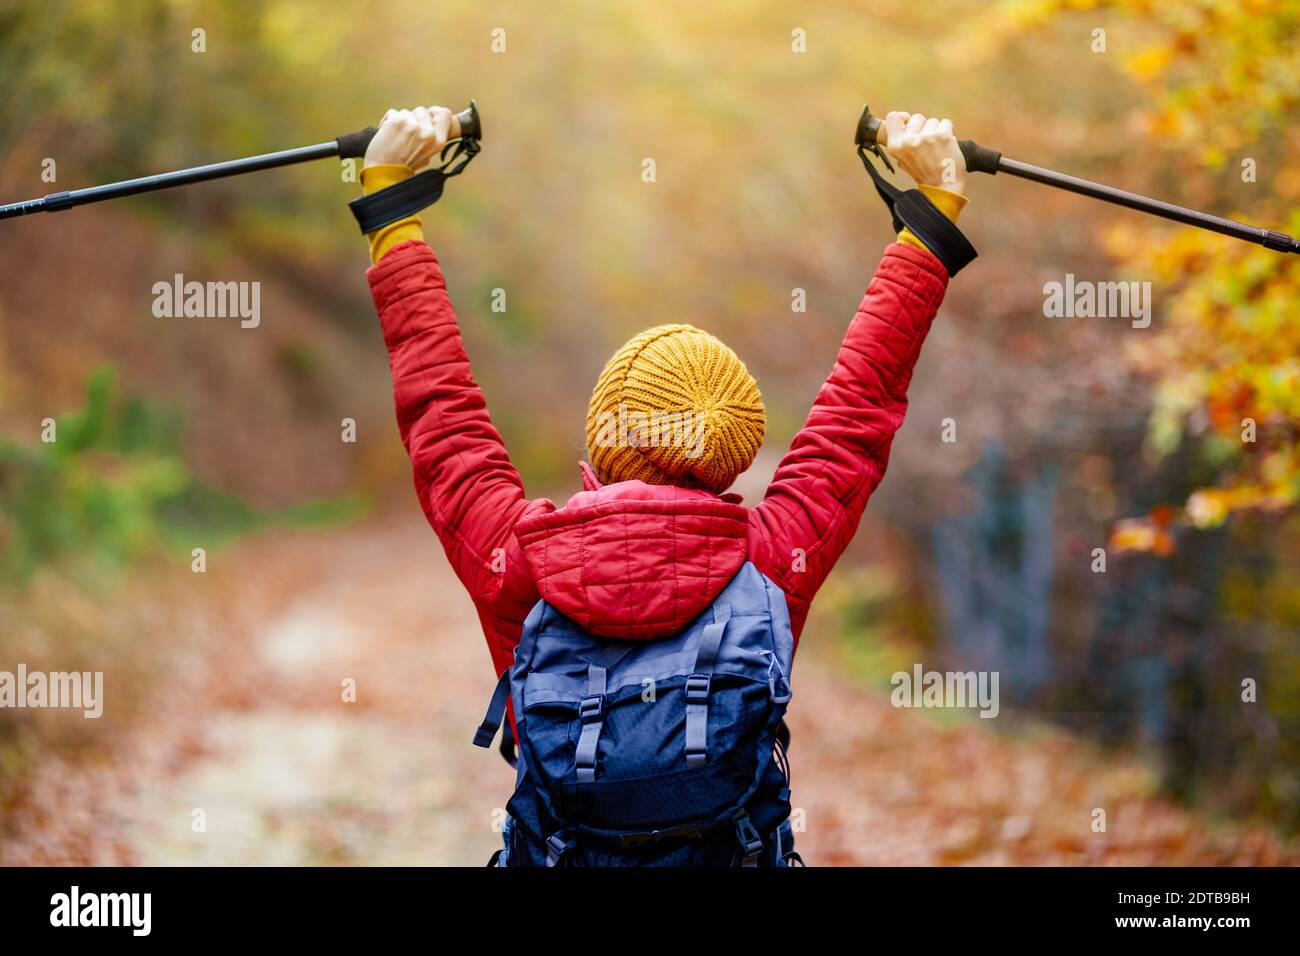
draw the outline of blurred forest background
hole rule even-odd
[[[889,238],[888,219],[859,165],[849,137],[863,101],[954,118],[958,132],[1012,156],[1252,222],[1300,233],[1300,6],[1286,0],[496,4],[0,0],[0,198],[7,200],[329,139],[377,121],[385,108],[476,99],[484,113],[484,152],[426,216],[480,382],[531,495],[577,491],[588,390],[605,359],[628,335],[657,322],[690,321],[721,335],[747,362],[763,388],[770,436],[740,491],[754,502],[814,396]],[[793,760],[824,786],[824,814],[853,819],[857,800],[878,800],[880,830],[860,834],[859,853],[814,862],[1294,862],[1300,833],[1300,260],[1007,178],[977,177],[961,224],[982,255],[952,286],[914,378],[889,474],[812,615]],[[101,721],[66,712],[0,711],[0,861],[175,860],[154,852],[166,810],[140,793],[238,751],[249,763],[228,799],[290,776],[271,738],[299,757],[320,752],[320,780],[363,766],[376,782],[332,814],[315,790],[301,796],[316,812],[309,835],[327,863],[401,859],[399,838],[419,809],[478,799],[401,788],[439,763],[420,728],[445,721],[447,748],[467,747],[491,673],[468,605],[423,528],[390,409],[388,370],[363,275],[366,249],[344,204],[359,190],[335,160],[0,225],[0,668],[105,670],[108,703]],[[915,662],[1002,672],[998,722],[889,710],[888,675]],[[285,692],[355,613],[360,645],[349,666],[375,668],[377,730],[346,759],[318,749],[340,726],[337,671]],[[1154,322],[1043,318],[1043,284],[1073,275],[1154,283]],[[152,285],[187,278],[262,282],[262,322],[155,319]],[[1135,799],[1126,852],[1087,850],[1091,807]],[[872,853],[893,823],[935,802],[930,827],[908,828],[908,852]],[[463,764],[485,800],[503,801],[508,782],[485,758]],[[419,862],[476,862],[480,848],[429,838]],[[854,750],[829,702],[876,715]],[[315,708],[315,722],[247,723],[269,705]],[[1010,786],[994,827],[970,824],[992,787]],[[253,830],[267,841],[294,825],[268,809]],[[190,549],[206,547],[213,571],[190,573]],[[340,442],[340,420],[358,422],[358,443]],[[40,442],[43,418],[56,418],[58,442]],[[807,312],[791,312],[792,289],[806,289]],[[1258,682],[1258,702],[1242,703],[1242,680]],[[41,182],[43,159],[57,162],[57,183]],[[642,159],[653,157],[657,182],[641,181]],[[1256,442],[1242,442],[1243,419],[1257,423]]]

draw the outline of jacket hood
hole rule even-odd
[[[592,634],[605,638],[652,639],[677,633],[709,606],[747,559],[748,514],[735,495],[720,497],[704,490],[629,481],[602,486],[584,462],[584,490],[558,509],[522,520],[515,531],[525,561],[544,600]]]

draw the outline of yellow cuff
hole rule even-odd
[[[927,198],[948,218],[955,223],[969,201],[967,197],[941,188],[927,185],[921,183],[918,187]],[[923,249],[927,248],[922,241],[905,227],[898,235],[898,241],[907,244]]]
[[[368,234],[372,264],[377,264],[387,252],[400,243],[413,240],[423,242],[422,219],[412,215]],[[382,164],[362,168],[361,184],[365,196],[395,184],[413,175],[413,170],[405,165],[393,164]]]

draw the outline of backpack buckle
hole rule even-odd
[[[763,841],[747,814],[742,811],[735,819],[735,830],[738,841],[743,849],[747,861],[755,859],[763,848]]]
[[[706,674],[693,674],[687,677],[685,688],[685,695],[688,703],[697,704],[707,703],[710,694],[711,676]]]
[[[574,840],[565,837],[562,833],[555,833],[546,839],[547,855],[546,867],[553,867],[558,866],[566,853],[574,847]]]
[[[604,703],[604,695],[597,695],[584,698],[581,702],[579,708],[579,716],[582,723],[587,724],[603,719]]]

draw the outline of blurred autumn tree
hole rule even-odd
[[[1300,294],[1300,259],[1208,233],[1118,212],[1099,231],[1104,247],[1130,279],[1152,281],[1159,308],[1153,328],[1129,337],[1120,355],[1152,384],[1141,475],[1126,503],[1133,518],[1111,522],[1110,542],[1114,550],[1152,553],[1166,560],[1125,562],[1093,598],[1097,619],[1089,643],[1090,676],[1076,690],[1085,707],[1103,707],[1115,720],[1102,736],[1133,733],[1121,711],[1140,707],[1140,735],[1160,741],[1166,786],[1186,797],[1269,816],[1292,829],[1300,818],[1295,769],[1300,759],[1293,706],[1300,689],[1295,639],[1300,629],[1300,593],[1296,588],[1300,532],[1295,506],[1300,497],[1300,329],[1295,302]],[[1146,98],[1133,110],[1116,109],[1099,141],[1112,151],[1114,181],[1182,203],[1294,234],[1300,231],[1300,138],[1290,122],[1300,98],[1300,5],[1282,0],[1158,3],[1145,0],[1024,0],[999,4],[972,27],[973,42],[993,51],[1013,50],[1065,31],[1094,40],[1093,52]],[[1260,675],[1267,707],[1242,707],[1242,688],[1250,675]]]
[[[1193,490],[1185,500],[1116,525],[1111,543],[1118,548],[1168,553],[1173,544],[1172,525],[1214,528],[1239,511],[1286,512],[1300,500],[1300,330],[1295,304],[1300,293],[1300,259],[1197,230],[1126,217],[1106,232],[1105,247],[1127,269],[1164,290],[1164,313],[1152,335],[1133,337],[1125,353],[1133,367],[1153,377],[1155,402],[1147,433],[1149,458],[1170,456],[1185,439],[1195,439],[1218,477],[1212,485]],[[1120,50],[1114,60],[1151,98],[1129,125],[1116,116],[1116,131],[1139,133],[1135,142],[1153,164],[1174,164],[1190,202],[1211,205],[1211,211],[1268,227],[1300,232],[1300,134],[1290,121],[1300,100],[1300,6],[1288,0],[1196,0],[1171,4],[1144,0],[1037,0],[1004,4],[997,16],[1001,33],[1033,29],[1055,17],[1085,11],[1107,25],[1110,39]]]
[[[1207,447],[1222,460],[1222,477],[1215,487],[1195,490],[1185,503],[1184,518],[1199,529],[1218,525],[1233,511],[1255,508],[1270,512],[1286,511],[1300,499],[1300,335],[1295,304],[1300,294],[1300,259],[1190,230],[1162,238],[1130,228],[1112,230],[1107,246],[1134,268],[1150,272],[1173,292],[1160,333],[1131,347],[1130,358],[1158,380],[1150,440],[1157,454],[1171,451],[1187,428],[1207,434]],[[1157,105],[1148,120],[1153,135],[1197,156],[1210,176],[1238,184],[1225,192],[1237,201],[1233,214],[1259,224],[1280,224],[1294,234],[1300,225],[1294,202],[1300,193],[1300,137],[1288,122],[1300,100],[1300,6],[1281,0],[1227,4],[1153,5],[1148,8],[1166,29],[1131,61],[1129,68],[1151,92]]]

